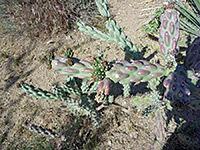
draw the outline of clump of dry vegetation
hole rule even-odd
[[[80,0],[82,1],[76,0],[35,0],[1,0],[0,6],[4,16],[1,15],[1,18],[6,18],[10,21],[5,22],[3,26],[5,27],[12,22],[13,26],[10,28],[16,28],[20,31],[26,35],[30,36],[35,36],[48,35],[53,32],[66,31],[66,32],[72,29],[76,23],[76,19],[82,19],[86,21],[90,21],[95,15],[99,15],[97,9],[93,0]]]

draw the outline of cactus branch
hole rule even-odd
[[[29,94],[34,97],[41,98],[41,99],[54,100],[54,101],[58,100],[58,97],[51,93],[43,90],[39,88],[38,89],[31,85],[25,84],[27,83],[22,83],[20,86],[20,87],[24,92]]]

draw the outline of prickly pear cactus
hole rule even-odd
[[[110,78],[111,79],[116,83],[116,82],[120,82],[122,84],[127,84],[133,82],[146,82],[154,78],[160,77],[164,75],[165,74],[165,70],[164,67],[158,64],[152,64],[144,60],[140,60],[129,63],[128,61],[122,60],[117,63],[113,64],[113,67],[107,72],[106,73],[106,77]]]
[[[179,39],[180,33],[179,26],[180,28],[179,14],[173,7],[173,3],[170,3],[164,13],[165,14],[162,14],[160,18],[161,24],[159,32],[160,36],[159,40],[160,48],[161,52],[166,64],[169,62],[175,62],[174,57],[178,52],[179,47],[177,44],[177,43]]]
[[[200,77],[200,37],[197,37],[193,42],[187,49],[186,52],[186,56],[184,60],[184,65],[189,69],[193,69],[196,75]]]
[[[92,64],[88,61],[85,60],[79,61],[77,59],[73,58],[57,57],[52,62],[52,68],[59,71],[62,74],[68,76],[75,77],[83,79],[91,79],[91,77],[93,70]]]
[[[187,105],[191,102],[190,100],[190,96],[191,92],[190,91],[189,86],[185,81],[185,77],[182,76],[176,73],[170,73],[166,79],[164,80],[163,84],[166,89],[164,96],[169,100],[170,100],[172,106],[177,107],[181,107]]]

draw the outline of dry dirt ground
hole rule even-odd
[[[45,137],[34,133],[28,130],[24,123],[37,125],[54,131],[61,135],[65,134],[66,139],[62,146],[63,149],[82,149],[91,150],[95,149],[104,150],[147,150],[151,149],[155,139],[154,132],[154,120],[152,116],[142,117],[133,109],[126,111],[117,106],[110,106],[101,112],[102,123],[101,127],[97,129],[91,125],[89,119],[85,116],[76,126],[75,118],[67,109],[62,102],[56,101],[57,102],[37,99],[25,94],[18,88],[17,84],[23,81],[36,87],[45,90],[50,91],[53,84],[57,82],[64,82],[64,76],[60,75],[57,71],[50,69],[48,65],[42,61],[49,50],[58,50],[57,56],[65,47],[71,47],[75,53],[74,57],[81,59],[91,60],[92,57],[96,55],[99,49],[104,50],[105,59],[109,61],[124,59],[124,52],[116,45],[94,40],[90,37],[85,35],[76,29],[68,34],[61,33],[44,38],[28,38],[21,36],[15,37],[8,35],[1,35],[0,43],[1,53],[7,54],[0,58],[0,90],[1,94],[0,105],[0,149],[56,149],[61,140],[57,138],[51,139]],[[141,30],[141,26],[151,20],[155,11],[162,7],[163,3],[160,1],[147,0],[143,1],[139,0],[108,0],[111,7],[111,13],[120,26],[125,28],[124,33],[137,45],[141,44],[144,46],[148,45],[149,50],[146,54],[148,57],[158,47],[158,43],[149,39]],[[131,106],[130,102],[136,97],[132,95],[129,99],[125,99],[119,96],[116,101],[126,106]],[[136,94],[148,96],[148,89],[143,89]],[[156,56],[151,60],[157,60],[160,56]],[[167,149],[177,149],[169,146]]]

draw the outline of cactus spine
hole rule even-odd
[[[110,14],[108,6],[107,7],[108,4],[106,0],[95,0],[96,4],[101,15],[108,18],[110,17]]]

